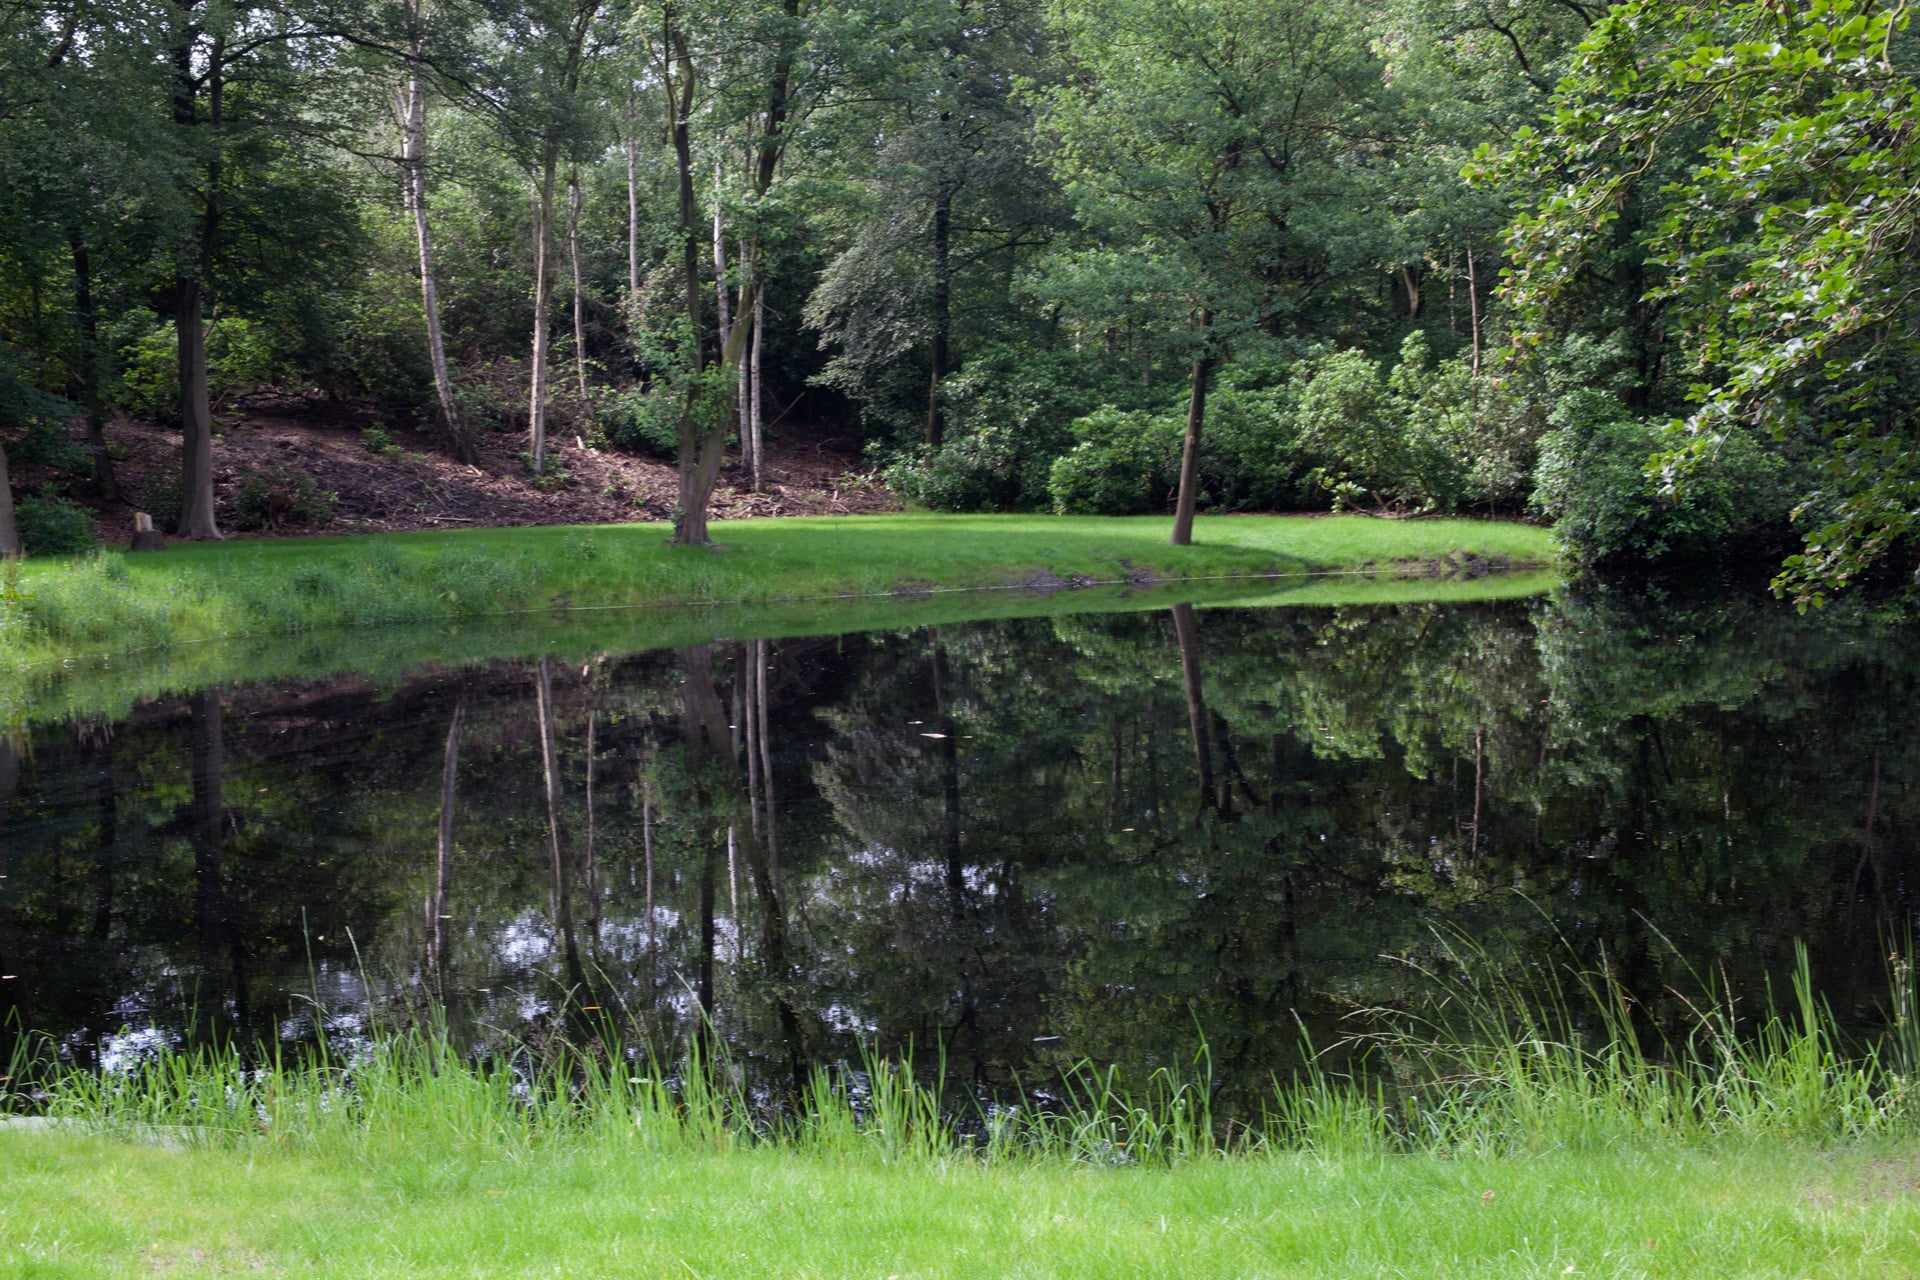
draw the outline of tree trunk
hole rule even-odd
[[[544,155],[534,194],[535,276],[533,333],[532,337],[530,410],[530,444],[533,471],[536,477],[544,475],[547,440],[546,412],[547,408],[551,296],[553,290],[551,240],[552,207],[557,166],[557,149],[550,143]]]
[[[1471,332],[1471,372],[1476,379],[1481,375],[1481,325],[1474,250],[1469,246],[1466,253]]]
[[[691,166],[690,119],[694,89],[692,60],[685,37],[675,27],[671,5],[664,10],[664,47],[672,51],[677,72],[663,77],[669,106],[670,131],[676,159],[682,251],[683,297],[689,337],[688,357],[693,375],[704,372],[703,317],[700,299],[699,224]],[[712,543],[707,528],[707,506],[720,463],[726,427],[701,432],[693,398],[699,392],[690,389],[680,416],[677,453],[678,493],[673,541],[682,545],[706,546]]]
[[[438,297],[434,255],[427,204],[424,150],[424,90],[419,67],[422,43],[417,37],[411,47],[408,86],[403,121],[402,153],[405,176],[406,201],[414,226],[430,360],[442,423],[457,452],[469,462],[471,450],[460,428],[446,357]]]
[[[585,326],[585,300],[580,260],[579,225],[581,210],[581,193],[577,168],[573,168],[569,176],[569,247],[573,294],[573,317],[575,348],[575,361],[579,393],[583,406],[591,407],[591,397],[588,383]]]
[[[951,186],[942,180],[936,198],[934,217],[933,261],[934,283],[932,302],[933,307],[927,421],[925,438],[928,447],[937,448],[942,444],[944,432],[944,415],[940,399],[940,387],[948,371],[949,347],[951,328],[951,239],[952,193]]]
[[[1407,314],[1409,321],[1417,320],[1421,314],[1422,302],[1421,281],[1411,267],[1403,264],[1399,269],[1402,283],[1406,293],[1408,309]]]
[[[1192,365],[1190,395],[1182,451],[1181,470],[1178,485],[1174,525],[1170,541],[1174,546],[1186,546],[1191,544],[1197,494],[1199,455],[1212,362],[1211,354],[1203,350]],[[1202,341],[1211,318],[1209,313],[1201,312]]]
[[[637,144],[637,124],[635,108],[635,87],[630,83],[628,92],[627,133],[625,150],[628,210],[628,258],[630,306],[637,306],[641,288],[639,250],[639,225],[638,188],[636,174]]]
[[[182,426],[181,515],[177,535],[196,540],[220,540],[216,521],[212,464],[212,429],[208,385],[202,278],[218,243],[221,220],[219,198],[221,164],[217,158],[206,163],[206,186],[201,195],[196,262],[177,271],[173,287]],[[186,39],[173,48],[174,72],[173,123],[191,130],[204,123],[217,130],[223,113],[225,38],[215,36],[206,67],[196,68],[194,43],[198,33],[190,28]],[[208,93],[207,119],[200,118],[198,93],[203,85]]]
[[[749,367],[748,421],[751,451],[751,486],[754,492],[761,491],[763,483],[763,438],[762,343],[764,328],[764,285],[758,277],[760,258],[757,248],[753,259],[755,278],[753,292],[752,337]]]
[[[0,444],[0,558],[13,558],[23,554],[14,516],[7,461],[4,444]]]
[[[98,320],[93,296],[90,254],[80,225],[74,221],[67,228],[75,279],[75,302],[79,336],[79,357],[82,401],[86,414],[89,451],[92,457],[94,490],[97,497],[108,502],[119,501],[118,488],[104,433],[105,423],[100,386]]]
[[[202,313],[203,299],[200,281],[184,276],[176,282],[176,324],[183,444],[181,483],[182,510],[177,535],[194,540],[220,540],[222,536],[216,524],[212,453],[212,428],[208,386],[206,331]]]

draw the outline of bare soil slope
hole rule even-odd
[[[276,530],[241,530],[233,497],[251,475],[286,466],[305,472],[337,498],[332,518],[323,525],[287,525],[277,532],[305,534],[376,532],[458,527],[609,523],[669,519],[678,494],[673,464],[590,447],[573,434],[555,435],[548,444],[567,478],[536,487],[522,458],[527,443],[521,434],[484,434],[476,466],[454,460],[417,431],[386,427],[397,452],[369,450],[363,433],[379,416],[365,405],[263,396],[250,397],[219,417],[213,453],[221,528],[230,536],[270,534]],[[864,473],[856,446],[794,426],[767,437],[764,491],[751,493],[745,468],[733,459],[719,478],[711,510],[715,519],[895,511],[900,505],[873,474]],[[179,475],[180,435],[148,421],[120,420],[106,431],[124,501],[117,504],[92,503],[103,543],[116,546],[130,540],[134,511],[150,508]],[[25,469],[14,477],[19,488],[30,492],[47,478]]]

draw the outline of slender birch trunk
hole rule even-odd
[[[427,206],[424,149],[424,88],[420,72],[421,40],[416,38],[410,48],[408,85],[402,120],[402,158],[405,171],[405,202],[414,226],[430,359],[441,420],[457,450],[464,455],[468,451],[461,433],[450,379],[443,338],[431,233]]]
[[[727,267],[724,243],[724,227],[722,201],[722,185],[724,174],[721,164],[716,161],[713,198],[712,229],[712,252],[717,310],[720,332],[724,335],[730,330],[732,314],[726,284]]]
[[[753,491],[760,492],[763,484],[763,403],[762,380],[762,340],[764,328],[764,284],[758,277],[760,256],[756,250],[754,266],[755,278],[753,293],[753,326],[749,366],[749,402],[748,421],[751,445],[751,481]]]
[[[579,392],[582,403],[590,408],[591,400],[587,377],[585,323],[585,298],[582,280],[579,239],[579,226],[582,200],[577,167],[569,170],[569,248],[573,293],[573,317],[575,348],[575,361]]]
[[[1481,325],[1477,286],[1476,262],[1473,249],[1470,245],[1467,250],[1467,273],[1468,277],[1472,351],[1471,364],[1472,376],[1479,378],[1481,370]]]
[[[548,145],[534,191],[535,279],[531,366],[530,411],[530,446],[534,475],[544,475],[547,440],[547,411],[551,296],[553,290],[551,240],[552,207],[557,166],[557,149]]]
[[[641,288],[639,250],[639,223],[638,190],[636,171],[637,147],[636,87],[630,82],[628,94],[626,153],[626,169],[628,212],[628,260],[630,305],[637,305]]]
[[[105,419],[100,384],[98,319],[93,294],[93,277],[89,247],[79,223],[75,221],[68,224],[67,231],[75,280],[75,304],[79,342],[79,368],[88,434],[88,448],[92,461],[95,495],[104,501],[117,502],[120,497],[112,461],[108,455],[105,434]]]

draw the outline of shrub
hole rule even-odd
[[[242,529],[279,529],[288,524],[319,525],[330,519],[337,503],[337,495],[321,487],[310,474],[295,467],[279,465],[247,473],[234,496],[237,522]]]
[[[178,350],[175,325],[168,320],[123,338],[119,353],[121,360],[121,402],[130,413],[172,425],[179,424]],[[207,341],[209,398],[216,404],[240,391],[277,382],[289,373],[286,363],[274,349],[268,325],[255,325],[238,317],[224,317],[209,327]]]
[[[1005,345],[985,348],[941,385],[947,430],[941,448],[911,450],[886,470],[887,484],[908,500],[940,511],[1040,510],[1050,504],[1050,473],[1053,462],[1073,444],[1073,421],[1097,408],[1102,400],[1098,370],[1072,352],[1028,352]]]
[[[1167,414],[1155,415],[1141,411],[1126,412],[1107,405],[1073,422],[1074,447],[1051,463],[1048,487],[1053,509],[1060,514],[1126,515],[1150,512],[1164,506],[1177,481],[1184,421]]]
[[[54,497],[36,496],[23,499],[15,507],[16,526],[26,555],[67,556],[84,554],[98,549],[99,543],[95,534],[92,513],[70,500]]]
[[[1592,566],[1615,560],[1707,557],[1737,542],[1785,540],[1792,504],[1783,461],[1746,435],[1729,436],[1715,459],[1703,466],[1675,492],[1665,492],[1646,469],[1664,442],[1660,428],[1635,418],[1615,397],[1597,390],[1581,390],[1563,396],[1551,414],[1552,429],[1542,441],[1533,504],[1550,519],[1573,560]]]
[[[677,456],[679,413],[678,398],[658,388],[625,390],[603,399],[600,411],[600,427],[610,444],[628,453],[671,459]]]
[[[393,439],[383,422],[375,421],[361,431],[361,443],[363,448],[376,455],[389,457],[398,455],[401,451],[400,447]]]
[[[63,421],[50,417],[36,417],[29,420],[19,440],[9,450],[13,462],[21,466],[38,465],[68,477],[85,478],[92,475],[92,458],[88,448],[72,438]]]

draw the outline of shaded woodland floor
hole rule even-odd
[[[247,398],[217,417],[214,462],[221,529],[229,536],[341,534],[493,526],[597,524],[670,519],[678,487],[673,463],[591,447],[572,432],[556,432],[548,444],[566,478],[535,485],[522,455],[527,447],[523,433],[482,433],[474,465],[457,461],[422,432],[385,425],[395,450],[383,453],[368,448],[363,432],[382,419],[369,405],[262,395]],[[711,510],[713,519],[899,511],[900,505],[875,474],[865,472],[857,444],[797,426],[767,434],[763,491],[751,492],[746,469],[734,455],[720,475]],[[124,545],[131,537],[134,511],[165,509],[164,494],[179,474],[180,433],[148,421],[122,418],[106,428],[123,500],[113,504],[78,498],[97,513],[96,527],[104,546]],[[279,529],[242,529],[234,497],[250,476],[282,467],[303,471],[337,497],[331,519],[319,524],[287,524]],[[33,492],[55,477],[23,465],[14,477],[21,492]]]

